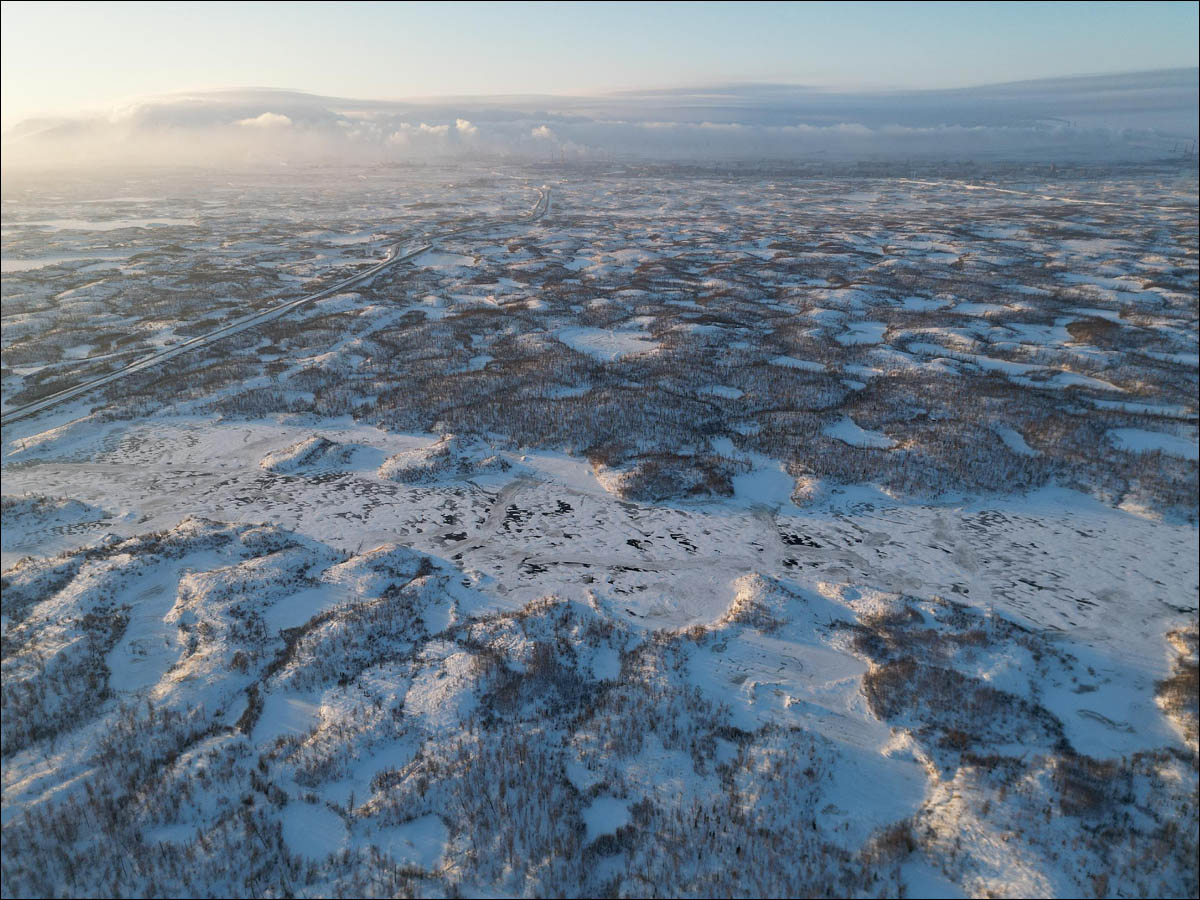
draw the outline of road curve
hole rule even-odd
[[[205,334],[191,338],[179,344],[136,361],[118,370],[49,395],[31,403],[5,412],[0,417],[0,425],[6,425],[76,398],[93,390],[196,349],[212,345],[218,341],[284,315],[299,307],[339,292],[368,279],[391,266],[410,260],[432,248],[437,241],[484,228],[507,224],[522,224],[538,220],[548,211],[550,188],[539,188],[539,199],[527,216],[510,221],[494,220],[458,228],[439,235],[424,238],[418,248],[402,253],[400,241],[390,245],[383,260],[371,267],[320,291],[274,306],[267,310],[242,317]]]

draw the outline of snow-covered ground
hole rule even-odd
[[[563,343],[572,348],[602,361],[616,360],[628,355],[648,352],[656,348],[657,344],[651,339],[636,331],[623,331],[576,327],[569,327],[558,330],[555,335]]]
[[[825,428],[825,434],[851,446],[881,449],[889,449],[895,445],[895,441],[880,432],[868,430],[861,427],[847,416],[840,421]]]
[[[641,506],[612,497],[587,462],[548,452],[503,453],[512,467],[412,486],[390,480],[378,461],[439,446],[434,435],[397,435],[348,423],[324,429],[318,441],[301,426],[223,423],[185,418],[99,427],[52,458],[5,474],[6,493],[73,495],[77,508],[48,515],[25,509],[5,513],[5,564],[43,544],[96,549],[54,598],[6,620],[7,633],[20,633],[55,609],[104,602],[131,617],[122,634],[101,657],[112,694],[58,739],[56,774],[34,777],[37,742],[7,758],[5,820],[48,803],[47,784],[84,779],[91,749],[129,702],[149,700],[182,710],[201,705],[213,722],[238,723],[262,700],[254,726],[236,739],[268,755],[270,789],[293,799],[277,813],[288,850],[314,861],[375,846],[400,862],[440,871],[473,841],[454,808],[428,801],[409,824],[395,825],[380,809],[379,774],[439,756],[449,736],[471,734],[482,703],[492,703],[496,675],[481,675],[473,630],[499,616],[523,620],[546,601],[620,637],[552,663],[619,690],[639,653],[674,634],[685,689],[722,712],[715,721],[743,736],[705,763],[664,743],[633,757],[571,745],[555,752],[562,765],[600,769],[557,813],[579,817],[581,849],[631,823],[630,807],[648,800],[663,808],[716,790],[702,774],[728,754],[749,753],[780,728],[807,736],[821,762],[819,832],[839,847],[858,849],[899,820],[924,829],[945,818],[942,779],[954,776],[944,753],[864,697],[863,678],[880,664],[849,638],[910,603],[931,621],[964,622],[946,664],[980,690],[996,691],[1091,758],[1112,759],[1186,746],[1156,703],[1155,685],[1172,671],[1166,634],[1195,622],[1196,530],[1113,509],[1066,490],[956,505],[894,504],[877,491],[849,491],[802,511],[783,498],[769,509],[752,489],[727,501]],[[352,694],[297,664],[269,674],[277,637],[390,596],[408,563],[375,564],[381,546],[432,561],[446,606],[419,613],[425,624],[361,658],[352,624],[341,625],[340,649],[323,652],[321,666],[355,673]],[[263,550],[298,542],[296,562],[271,568],[266,594],[250,593],[248,563],[205,549],[159,557],[125,547],[144,533],[176,534],[190,516],[250,529],[265,521],[281,531]],[[179,610],[183,596],[209,597],[233,577],[221,596],[256,598],[268,628],[249,647],[247,675],[235,663],[238,639],[214,637],[222,663],[196,666]],[[968,892],[1076,884],[1061,871],[1024,873],[966,849],[948,872],[937,844],[923,841],[916,857]],[[222,803],[196,796],[153,827],[178,843],[221,820]],[[1050,753],[1054,745],[1016,734],[988,738],[984,719],[958,725],[1001,753]],[[360,704],[381,691],[401,702],[402,718],[381,732]],[[341,761],[316,778],[295,768],[317,738]],[[501,667],[528,673],[521,644],[489,643]],[[524,712],[554,730],[569,726],[549,709]],[[42,567],[23,563],[6,576],[20,585]],[[320,465],[279,467],[319,448]],[[36,677],[18,667],[5,672],[10,686]],[[64,514],[82,523],[68,536],[60,529]],[[437,677],[426,700],[422,666]],[[985,785],[958,785],[986,802]],[[233,737],[201,742],[209,755]],[[1045,839],[1034,829],[1020,838],[1036,847]],[[190,587],[201,571],[213,586]],[[257,550],[241,536],[242,558]]]
[[[1194,895],[1197,808],[1196,629],[1200,569],[1195,507],[1194,216],[1157,211],[1184,188],[1159,175],[1122,182],[1124,194],[1150,201],[1105,223],[1025,191],[980,212],[982,193],[892,180],[746,179],[601,171],[556,186],[557,221],[449,242],[396,273],[208,355],[3,429],[3,895],[96,895],[1021,896]],[[487,172],[402,173],[312,200],[354,208],[320,228],[284,184],[222,244],[193,204],[137,201],[108,227],[80,227],[80,203],[5,199],[5,238],[23,255],[112,250],[96,241],[138,244],[131,263],[48,264],[4,285],[5,404],[101,358],[187,336],[186,283],[227,299],[201,311],[218,320],[269,287],[285,292],[371,257],[384,189],[414,232],[421,221],[503,210],[508,180]],[[802,202],[813,233],[761,229]],[[154,254],[188,260],[177,283]],[[1079,179],[1075,192],[1105,197],[1104,182]],[[230,226],[231,196],[210,213]]]
[[[1159,452],[1195,461],[1200,457],[1200,450],[1194,428],[1191,438],[1168,433],[1132,428],[1111,430],[1110,437],[1116,447],[1135,453]]]

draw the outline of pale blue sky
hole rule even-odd
[[[4,2],[3,7],[3,119],[7,124],[29,116],[109,107],[143,95],[255,84],[360,98],[519,93],[580,94],[634,88],[765,81],[838,87],[939,88],[1062,75],[1197,66],[1198,3],[1036,3],[582,4],[376,3],[166,4]]]

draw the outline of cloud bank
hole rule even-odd
[[[271,128],[288,127],[292,125],[292,121],[289,116],[269,112],[265,112],[255,117],[238,120],[235,125],[263,128]]]
[[[629,92],[598,97],[461,98],[402,102],[352,100],[277,90],[249,89],[150,98],[101,116],[25,121],[3,133],[4,168],[104,165],[231,165],[452,160],[458,158],[546,159],[775,160],[975,159],[1133,161],[1159,158],[1197,136],[1197,68],[1122,75],[1036,81],[950,91],[836,92],[777,85],[754,85],[686,90]]]

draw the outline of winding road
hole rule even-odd
[[[0,425],[5,425],[51,408],[138,372],[151,368],[190,351],[209,346],[221,340],[282,316],[304,305],[337,293],[362,282],[399,263],[411,260],[432,248],[437,241],[471,232],[482,228],[508,224],[521,224],[534,222],[544,216],[549,206],[550,189],[542,186],[537,202],[528,215],[511,221],[493,220],[458,228],[438,235],[423,237],[418,248],[403,251],[402,245],[411,244],[411,240],[397,242],[389,246],[384,259],[367,269],[322,290],[237,319],[218,328],[136,361],[118,370],[51,394],[29,404],[4,412],[0,417]]]

